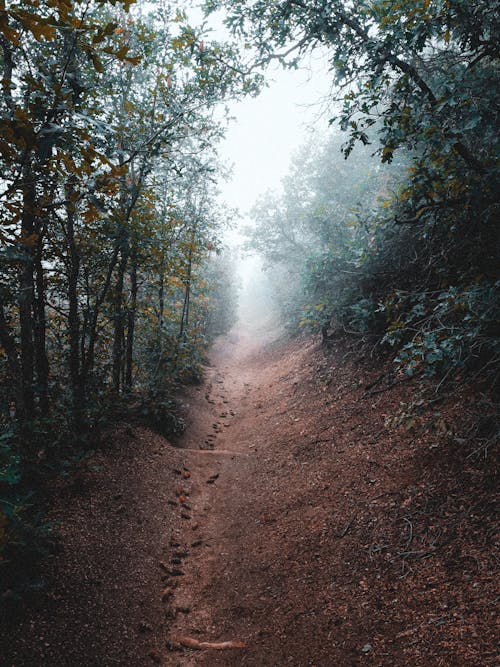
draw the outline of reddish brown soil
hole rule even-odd
[[[379,373],[322,350],[314,340],[302,340],[289,344],[268,344],[239,333],[219,340],[213,351],[205,385],[190,389],[184,399],[189,426],[180,451],[147,430],[120,432],[111,450],[95,456],[94,467],[83,475],[84,488],[70,493],[66,487],[53,512],[60,521],[64,551],[45,567],[50,593],[41,595],[37,609],[27,611],[4,653],[3,665],[139,666],[159,663],[172,666],[333,667],[364,665],[485,667],[499,664],[495,650],[495,589],[492,504],[494,490],[491,455],[466,458],[466,444],[458,445],[447,422],[456,421],[455,408],[460,396],[439,407],[441,415],[425,413],[417,421],[432,418],[434,429],[408,431],[390,420],[402,403],[411,401],[416,388],[406,382],[386,391],[383,382],[366,391]],[[203,642],[242,641],[247,648],[197,650],[181,646],[183,636]]]

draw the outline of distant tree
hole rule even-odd
[[[484,173],[492,164],[492,147],[486,143],[478,153],[471,142],[473,129],[484,119],[492,119],[492,110],[488,102],[498,75],[493,63],[498,60],[500,19],[498,4],[480,0],[476,2],[428,0],[417,2],[389,2],[385,0],[351,3],[344,0],[304,2],[297,0],[269,3],[262,0],[250,3],[227,0],[209,0],[206,4],[208,12],[223,7],[228,11],[227,26],[258,51],[255,64],[262,65],[276,58],[286,66],[295,66],[307,51],[322,48],[328,53],[336,83],[342,91],[343,107],[339,116],[340,125],[351,134],[346,151],[351,149],[354,141],[369,142],[368,129],[381,117],[382,160],[389,161],[398,145],[419,146],[431,158],[437,150],[458,155],[472,172]]]
[[[332,75],[332,102],[338,111],[333,119],[347,135],[342,152],[347,157],[357,143],[372,145],[384,163],[391,163],[400,150],[406,163],[398,192],[393,192],[370,225],[373,248],[360,250],[364,264],[352,277],[352,295],[344,302],[344,328],[354,333],[371,332],[401,352],[395,356],[410,372],[427,364],[431,372],[448,372],[450,366],[497,368],[500,356],[494,322],[499,310],[498,293],[500,263],[498,121],[500,11],[498,2],[451,0],[422,0],[415,2],[316,0],[309,2],[297,0],[242,2],[234,0],[207,0],[207,12],[223,9],[228,13],[226,23],[251,54],[252,67],[262,68],[275,59],[287,67],[297,67],[306,53],[320,50],[329,59]],[[286,210],[288,201],[273,207],[273,216],[291,239],[296,214]],[[312,284],[325,287],[324,275],[337,275],[341,260],[327,253],[326,265],[321,261]],[[337,291],[331,287],[329,300],[333,307]],[[315,220],[308,214],[307,225],[314,230]],[[329,215],[326,226],[333,231],[335,223]]]

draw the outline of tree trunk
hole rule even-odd
[[[125,321],[123,305],[123,294],[125,273],[128,261],[129,253],[128,242],[126,232],[122,232],[122,245],[120,263],[119,261],[113,297],[113,310],[114,332],[112,355],[112,377],[113,387],[117,393],[121,390],[121,373],[123,357],[123,345],[125,325]]]
[[[75,219],[75,209],[71,199],[74,191],[73,184],[69,182],[66,188],[66,195],[69,202],[66,207],[67,223],[66,233],[67,239],[68,265],[68,327],[69,349],[69,365],[72,399],[72,420],[75,431],[79,431],[83,424],[83,418],[85,411],[85,382],[81,372],[80,343],[80,321],[78,299],[78,282],[80,267],[80,256],[75,239],[74,223]]]
[[[137,305],[138,284],[137,281],[137,262],[135,252],[132,255],[130,275],[131,286],[130,299],[130,304],[128,309],[127,318],[126,362],[125,379],[125,389],[128,393],[132,390],[133,382],[133,367],[134,345],[135,322]]]
[[[22,243],[21,247],[23,256],[22,265],[19,272],[19,283],[18,300],[20,331],[21,368],[23,399],[23,413],[20,417],[26,421],[33,418],[35,413],[34,384],[34,351],[33,310],[34,292],[33,253],[32,249],[35,219],[35,187],[31,169],[25,168],[24,173],[22,226],[21,231]]]
[[[109,262],[104,284],[94,303],[93,307],[89,308],[89,314],[87,318],[86,333],[86,338],[88,338],[88,345],[82,356],[82,368],[81,373],[82,377],[82,381],[85,387],[89,374],[93,369],[94,365],[95,347],[97,339],[97,327],[100,310],[103,303],[108,293],[111,282],[112,275],[118,259],[119,253],[118,244],[114,250]]]
[[[158,342],[161,346],[162,337],[164,322],[164,283],[163,266],[160,281],[160,285],[158,291],[158,329],[157,333],[158,337]]]
[[[36,249],[34,262],[36,289],[36,297],[34,300],[34,341],[35,363],[37,378],[37,389],[39,404],[39,408],[42,416],[47,416],[50,410],[49,391],[49,364],[46,347],[46,326],[45,295],[46,291],[45,278],[42,261],[43,245],[43,234],[40,229]]]
[[[188,258],[188,264],[187,275],[185,285],[185,295],[179,335],[179,340],[186,337],[187,330],[189,322],[190,301],[191,285],[194,240],[196,227],[194,227],[191,234],[191,243]]]

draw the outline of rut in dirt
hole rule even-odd
[[[200,649],[233,651],[247,647],[247,642],[234,638],[220,639],[222,628],[214,626],[216,613],[229,613],[229,618],[242,614],[241,605],[227,607],[226,594],[227,585],[218,583],[221,572],[224,578],[238,559],[238,545],[243,533],[259,517],[252,512],[255,502],[247,483],[254,476],[259,447],[259,438],[266,438],[265,388],[262,383],[266,362],[262,352],[272,342],[272,336],[245,332],[240,329],[218,341],[211,352],[211,364],[206,370],[204,386],[191,392],[188,400],[189,420],[186,436],[181,444],[188,452],[188,468],[180,473],[182,482],[175,491],[182,507],[181,515],[188,523],[173,533],[172,546],[184,555],[182,574],[175,586],[165,588],[164,595],[172,598],[175,619],[170,640],[172,646]],[[193,664],[200,664],[205,655],[200,653]],[[197,537],[190,543],[191,551],[186,548],[194,532]],[[225,636],[231,631],[225,622]],[[244,507],[243,515],[237,510],[237,506]],[[214,657],[210,655],[207,659],[213,664]],[[194,659],[190,655],[188,665]]]

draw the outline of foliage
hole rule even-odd
[[[203,26],[191,26],[187,14],[172,4],[132,7],[132,2],[43,0],[31,3],[8,2],[0,13],[0,66],[3,70],[0,92],[0,204],[0,425],[15,434],[1,450],[1,482],[20,498],[39,482],[44,460],[53,469],[83,446],[91,429],[124,402],[148,404],[152,421],[164,430],[180,428],[172,397],[178,383],[196,380],[210,335],[208,313],[221,290],[213,257],[220,231],[230,220],[215,205],[217,146],[225,124],[213,112],[222,101],[258,91],[259,76],[242,77],[233,48],[212,38]],[[8,517],[10,541],[15,540],[13,515]],[[5,533],[5,507],[0,520]]]
[[[387,307],[391,310],[391,322],[383,340],[399,350],[396,360],[404,365],[408,373],[412,373],[425,366],[428,373],[441,375],[452,367],[463,368],[474,359],[475,365],[499,360],[500,350],[497,327],[500,320],[500,305],[498,301],[498,291],[500,282],[493,284],[477,282],[465,287],[454,287],[432,294],[421,292],[414,294],[395,293],[386,300],[387,306],[381,306],[385,311]]]
[[[233,52],[188,24],[186,13],[165,5],[153,15],[108,3],[89,4],[48,2],[24,10],[12,3],[2,20],[3,124],[0,165],[3,183],[0,288],[2,304],[0,321],[3,373],[10,377],[10,389],[3,398],[5,405],[13,404],[22,423],[43,416],[71,395],[70,418],[78,429],[84,424],[87,401],[110,385],[116,393],[131,390],[137,372],[141,386],[158,379],[135,367],[136,339],[150,339],[154,329],[179,367],[191,356],[188,339],[200,335],[190,317],[198,307],[195,285],[200,282],[223,219],[214,209],[213,178],[216,162],[215,146],[224,129],[214,118],[211,109],[223,99],[254,90],[257,79],[244,79],[227,63]]]
[[[498,68],[500,15],[496,3],[429,0],[418,2],[364,2],[288,0],[274,3],[209,0],[206,11],[227,10],[227,24],[237,36],[254,46],[253,65],[259,68],[276,59],[286,67],[297,67],[306,53],[318,50],[328,58],[336,89],[334,122],[345,132],[344,155],[356,159],[355,145],[373,145],[383,164],[397,167],[389,177],[399,176],[399,184],[378,184],[386,193],[375,202],[372,191],[353,217],[354,232],[348,219],[330,208],[320,229],[322,210],[310,202],[329,196],[319,182],[308,192],[309,175],[320,168],[307,158],[291,170],[294,188],[285,186],[285,197],[260,203],[256,211],[259,227],[253,241],[264,231],[267,240],[260,244],[270,261],[287,259],[281,269],[302,276],[303,294],[291,299],[304,314],[301,322],[322,328],[326,337],[331,317],[342,330],[394,349],[396,359],[409,373],[422,370],[440,376],[456,368],[485,368],[494,373],[498,370],[498,271],[499,264],[498,193]],[[341,164],[323,154],[319,161],[331,176],[338,199],[349,206],[353,199],[340,182],[334,182]],[[365,166],[352,182],[368,184],[372,167]],[[288,206],[296,189],[298,205]],[[308,260],[300,261],[301,247]]]
[[[320,146],[316,139],[296,155],[289,174],[284,180],[282,196],[268,195],[258,202],[253,211],[256,227],[250,231],[249,248],[257,249],[266,256],[268,268],[276,274],[273,282],[281,293],[285,321],[292,330],[298,326],[326,331],[333,317],[341,321],[348,330],[359,332],[370,328],[368,320],[378,318],[374,308],[366,306],[371,296],[362,292],[361,278],[362,272],[380,243],[378,226],[373,224],[374,212],[398,182],[398,173],[404,165],[401,160],[391,166],[378,164],[367,147],[357,148],[347,162],[338,158],[342,139],[336,134],[321,139]]]
[[[29,490],[22,483],[22,461],[19,451],[19,436],[11,425],[2,430],[0,437],[0,589],[16,589],[18,593],[34,585],[33,575],[41,554],[46,553],[50,547],[50,527],[39,507],[33,492]]]
[[[203,288],[209,297],[204,314],[206,331],[210,340],[229,331],[236,322],[238,295],[238,285],[235,281],[236,269],[236,261],[229,249],[223,247],[207,266]],[[206,291],[209,284],[211,288],[210,292]]]
[[[418,225],[394,225],[394,218],[405,204],[409,158],[402,158],[389,165],[377,165],[367,148],[355,150],[350,158],[338,168],[339,136],[332,135],[312,161],[302,158],[311,151],[304,150],[292,167],[281,197],[269,195],[258,203],[254,210],[255,228],[250,231],[249,248],[258,247],[266,258],[278,293],[285,322],[291,330],[303,327],[322,332],[326,341],[334,330],[387,350],[393,350],[394,361],[409,374],[424,372],[440,378],[452,371],[485,367],[494,373],[499,361],[498,328],[500,305],[498,299],[498,281],[493,278],[498,243],[489,222],[471,220],[467,212],[466,222],[455,215],[452,228],[438,225],[436,220]],[[307,198],[300,194],[300,187],[308,191]],[[476,230],[472,241],[468,235],[472,229]]]
[[[286,66],[297,66],[304,53],[321,47],[326,50],[336,82],[342,92],[342,108],[338,118],[342,128],[349,132],[348,153],[356,141],[370,142],[369,130],[379,119],[383,161],[390,161],[398,146],[418,147],[427,161],[442,156],[459,155],[467,167],[476,172],[484,172],[494,152],[488,141],[473,153],[470,141],[472,132],[484,120],[494,121],[494,113],[488,102],[488,89],[495,77],[494,63],[498,56],[499,15],[497,6],[483,0],[470,3],[463,0],[423,0],[417,3],[406,1],[396,3],[383,0],[349,3],[342,0],[317,0],[307,3],[297,0],[269,3],[264,0],[248,3],[237,0],[207,0],[207,12],[223,7],[228,11],[227,26],[257,49],[256,64],[263,65],[275,58]],[[495,141],[491,128],[487,134]]]

